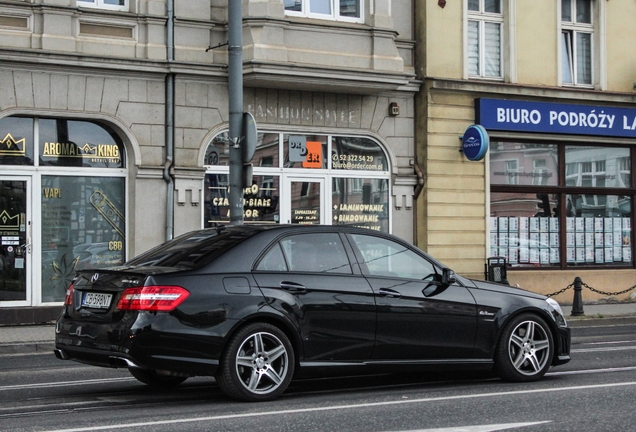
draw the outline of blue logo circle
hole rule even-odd
[[[489,137],[485,128],[480,125],[471,125],[466,130],[462,138],[462,150],[467,159],[474,161],[482,160],[485,156],[489,147]]]

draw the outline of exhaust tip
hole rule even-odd
[[[69,360],[70,358],[70,356],[64,351],[60,349],[54,349],[53,351],[56,357],[61,360]]]
[[[128,359],[120,357],[112,356],[110,357],[109,358],[109,364],[111,367],[118,368],[141,368],[141,366],[140,366]]]

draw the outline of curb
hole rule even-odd
[[[9,355],[36,354],[46,354],[50,353],[52,355],[56,343],[48,341],[41,341],[39,342],[21,342],[0,344],[0,356]]]

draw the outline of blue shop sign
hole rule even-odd
[[[636,138],[636,109],[568,104],[561,104],[512,100],[476,98],[476,122],[490,130],[548,133],[623,137]]]
[[[489,147],[489,137],[485,128],[480,125],[471,125],[466,130],[464,134],[461,138],[462,142],[462,150],[467,159],[473,161],[478,161],[483,159],[487,152]]]

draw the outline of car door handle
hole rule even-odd
[[[302,293],[307,291],[306,287],[300,284],[289,282],[284,281],[280,283],[280,287],[285,290],[291,292],[298,293]]]
[[[381,288],[379,291],[380,296],[395,298],[400,298],[402,294],[397,291],[390,289],[385,288]]]

